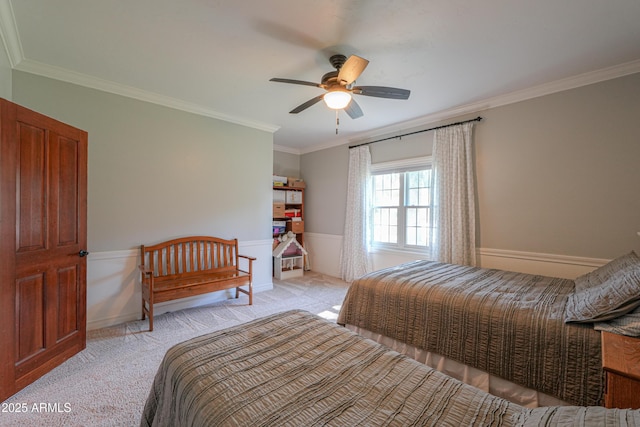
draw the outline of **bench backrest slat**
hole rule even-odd
[[[238,261],[238,244],[237,239],[229,240],[205,236],[195,236],[176,239],[150,246],[141,245],[141,263],[153,270],[154,277],[169,276],[184,276],[212,270],[223,271],[236,269]]]

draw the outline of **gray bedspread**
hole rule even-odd
[[[575,405],[600,405],[603,396],[604,378],[601,362],[600,335],[590,324],[564,324],[563,315],[568,295],[574,291],[574,284],[571,280],[497,270],[476,268],[425,261],[416,261],[369,274],[353,282],[346,295],[337,323],[354,325],[442,355],[529,388],[543,392]]]
[[[522,411],[521,407],[485,393],[450,378],[428,367],[307,312],[293,311],[271,316],[187,341],[168,350],[156,376],[142,416],[141,426],[304,426],[327,425],[343,426],[420,425],[455,426],[493,426],[512,425],[512,416]]]
[[[141,426],[354,426],[524,426],[528,425],[615,426],[627,425],[640,427],[640,411],[606,410],[602,408],[541,408],[531,411],[462,383],[430,368],[305,311],[296,310],[274,315],[189,340],[168,350],[158,370],[142,415]]]

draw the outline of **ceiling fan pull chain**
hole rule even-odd
[[[335,110],[336,112],[336,135],[338,135],[339,120],[338,111],[339,110]]]

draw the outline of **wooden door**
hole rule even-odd
[[[87,133],[4,100],[0,99],[0,349],[0,401],[4,400],[86,347],[86,202],[87,180]]]

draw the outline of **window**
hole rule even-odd
[[[432,240],[433,234],[431,190],[432,175],[430,158],[420,158],[415,160],[372,165],[371,189],[372,193],[372,231],[371,242],[374,247],[407,250],[427,250]]]

